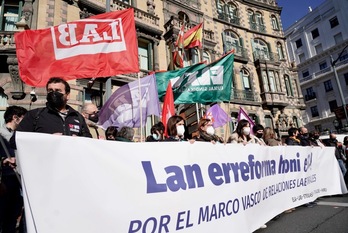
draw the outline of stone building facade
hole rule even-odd
[[[174,0],[110,0],[110,11],[133,7],[135,11],[135,17],[138,40],[140,69],[142,77],[152,70],[165,70],[173,68],[172,63],[173,44],[184,21],[186,30],[204,21],[203,40],[203,48],[186,50],[184,65],[191,65],[204,60],[210,62],[216,60],[226,52],[235,49],[235,56],[232,92],[230,101],[220,105],[236,120],[239,108],[243,107],[256,122],[277,130],[281,136],[286,134],[288,128],[292,126],[297,127],[302,125],[301,110],[305,109],[304,101],[300,88],[296,71],[288,61],[285,46],[285,39],[280,18],[281,9],[274,0]],[[32,29],[43,28],[105,12],[107,9],[105,0],[101,1],[93,0],[70,0],[62,1],[47,0],[37,2],[25,1],[23,7],[18,8],[18,19],[25,15],[24,25],[20,28],[28,27]],[[29,95],[33,88],[25,85],[20,81],[16,65],[15,44],[13,40],[13,31],[7,31],[1,28],[0,35],[4,38],[8,38],[7,43],[3,38],[0,47],[0,57],[1,67],[5,64],[7,68],[1,68],[0,73],[0,79],[4,100],[7,98],[6,104],[15,104],[25,106],[40,107],[45,101],[45,90],[35,89],[39,100],[31,104]],[[76,108],[80,108],[84,101],[96,101],[100,106],[106,100],[106,79],[95,79],[93,83],[89,78],[71,82],[75,95],[71,102]],[[112,87],[116,88],[126,83],[136,79],[136,75],[121,75],[110,78]],[[195,106],[190,105],[178,106],[178,111],[189,113]],[[192,132],[195,128],[196,120],[192,119],[187,121]],[[228,128],[221,129],[221,134],[230,133],[233,129],[233,124]],[[206,107],[199,105],[201,115]]]

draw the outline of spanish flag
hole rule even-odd
[[[187,49],[195,47],[202,47],[203,29],[203,22],[199,24],[192,28],[184,34],[184,48]]]

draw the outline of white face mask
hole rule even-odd
[[[159,141],[159,136],[158,135],[154,133],[155,134],[152,134],[153,139],[157,141],[158,139]]]
[[[243,134],[245,135],[249,135],[250,133],[250,127],[246,127],[244,128],[243,129]]]
[[[180,125],[178,126],[177,127],[177,135],[179,136],[183,136],[185,131],[184,125]]]
[[[214,135],[215,131],[216,130],[212,127],[214,126],[208,126],[206,130],[206,132],[210,135]]]

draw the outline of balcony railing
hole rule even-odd
[[[250,25],[250,29],[254,31],[265,33],[266,32],[266,28],[265,26],[261,24],[253,23],[251,21]]]
[[[240,46],[236,46],[226,43],[225,45],[226,47],[226,51],[231,51],[233,48],[235,51],[235,55],[238,56],[242,57],[243,58],[248,59],[247,49],[244,48]]]
[[[218,15],[218,19],[220,19],[232,24],[236,25],[240,25],[240,18],[236,16],[231,17],[230,15],[222,13],[219,13]]]
[[[316,99],[316,93],[314,92],[309,95],[305,95],[305,101],[307,101],[311,100]]]
[[[15,48],[14,37],[14,31],[0,31],[0,49],[2,49]]]
[[[254,57],[254,61],[260,60],[263,61],[280,62],[279,55],[275,53],[260,51],[254,51],[253,55]]]
[[[256,96],[254,92],[250,90],[244,90],[232,89],[231,92],[231,100],[235,100],[252,101],[257,101],[257,100]]]

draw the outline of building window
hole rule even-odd
[[[263,89],[264,92],[268,92],[269,91],[269,87],[267,73],[264,69],[262,72]]]
[[[297,48],[298,48],[302,47],[303,43],[302,45],[302,41],[303,40],[299,39],[295,41],[296,47]]]
[[[293,89],[291,83],[290,77],[287,75],[285,75],[284,78],[286,88],[287,96],[294,96],[293,91]]]
[[[322,46],[322,44],[319,44],[315,46],[315,49],[316,55],[321,53],[323,51]]]
[[[226,4],[224,1],[220,0],[218,0],[217,2],[216,0],[217,6],[217,8],[218,18],[229,22],[231,23],[238,24],[239,26],[238,11],[237,6],[230,2]]]
[[[306,89],[305,100],[308,101],[316,98],[315,91],[314,93],[313,87],[310,87]]]
[[[241,77],[241,78],[243,85],[244,90],[251,90],[250,79],[250,77],[248,76],[250,76],[248,71],[244,69],[242,69],[240,73]]]
[[[140,39],[139,39],[138,44],[139,67],[142,70],[153,70],[153,66],[151,58],[152,50],[152,44],[148,41]]]
[[[331,100],[333,101],[329,101],[330,112],[331,110],[332,114],[334,111],[338,106],[337,105],[337,101],[335,100]]]
[[[348,84],[348,73],[345,73],[344,76],[345,82],[347,86]]]
[[[269,78],[270,90],[272,92],[276,92],[277,90],[276,91],[276,86],[274,74],[274,71],[269,71],[268,74],[269,74]]]
[[[313,87],[310,87],[306,89],[306,94],[310,96],[314,95],[314,92]]]
[[[324,62],[319,63],[319,69],[322,70],[327,68],[327,64],[325,60]]]
[[[20,20],[21,16],[22,9],[23,3],[22,1],[10,0],[3,0],[0,9],[1,16],[0,17],[0,31],[16,31],[17,29],[15,24]]]
[[[299,59],[300,63],[306,62],[305,61],[305,55],[306,54],[303,53],[299,54]]]
[[[315,28],[312,32],[311,30],[312,38],[313,39],[314,39],[318,37],[319,37],[319,31],[317,27],[316,30]]]
[[[293,116],[292,120],[293,124],[292,127],[297,128],[299,128],[299,124],[298,119],[296,116]]]
[[[226,31],[224,32],[225,40],[225,45],[226,52],[229,51],[231,51],[233,49],[235,50],[235,54],[238,55],[242,56],[242,47],[240,45],[240,39],[237,34],[231,31]]]
[[[211,63],[210,54],[206,51],[204,51],[203,54],[203,63],[204,61],[208,63],[207,64]]]
[[[331,80],[328,80],[324,82],[325,91],[328,92],[333,90],[333,88]]]
[[[258,57],[262,59],[269,60],[269,50],[267,44],[267,43],[260,39],[254,39],[253,44],[254,48],[256,52],[257,56]]]
[[[273,30],[279,30],[279,25],[278,20],[276,16],[272,15],[271,18]]]
[[[334,36],[335,43],[338,44],[342,42],[343,42],[343,37],[341,32],[335,35]]]
[[[318,117],[319,115],[317,106],[314,106],[310,108],[312,117]]]
[[[280,81],[279,72],[276,71],[275,73],[276,83],[276,90],[279,90],[277,91],[282,92],[282,90]]]
[[[302,72],[302,77],[305,78],[309,76],[309,71],[307,70]]]
[[[269,127],[273,129],[274,128],[273,125],[272,117],[270,115],[266,115],[264,119],[265,121],[265,127]]]
[[[341,56],[340,55],[339,61],[344,61],[348,59],[348,54],[345,50]]]
[[[281,43],[279,41],[277,44],[277,50],[279,58],[280,59],[284,59],[283,47]]]
[[[339,22],[337,16],[334,17],[329,20],[331,28],[333,28],[339,25]]]

